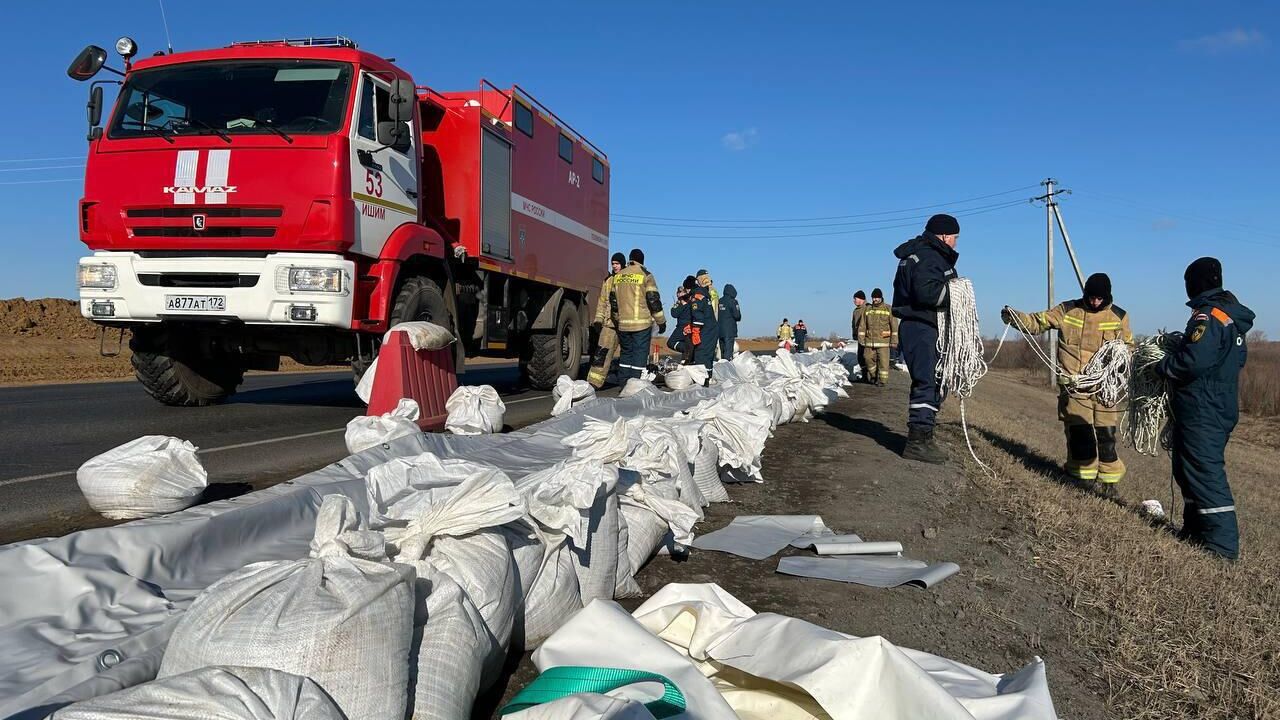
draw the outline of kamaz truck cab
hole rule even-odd
[[[79,215],[81,240],[94,252],[79,264],[80,311],[104,327],[130,330],[133,367],[148,392],[167,405],[201,405],[219,402],[235,391],[247,369],[276,370],[283,355],[309,366],[351,362],[358,374],[372,358],[382,334],[399,321],[425,320],[449,327],[459,339],[457,359],[482,354],[519,358],[533,386],[548,388],[559,374],[578,375],[586,340],[588,309],[605,271],[608,248],[608,165],[606,155],[518,87],[502,90],[484,81],[476,92],[443,93],[419,86],[391,61],[361,50],[345,38],[262,41],[133,60],[137,45],[123,37],[117,45],[125,70],[106,68],[106,51],[91,45],[70,65],[69,76],[87,81],[106,69],[117,77],[92,82],[88,107],[90,148]],[[102,85],[119,84],[118,98],[102,128]]]

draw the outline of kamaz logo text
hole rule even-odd
[[[237,191],[237,186],[171,186],[163,188],[164,194],[191,193],[201,194],[208,193],[233,193]]]
[[[163,193],[172,195],[176,205],[196,205],[197,195],[202,195],[204,203],[209,205],[226,204],[227,194],[237,192],[237,186],[228,185],[229,164],[231,151],[227,149],[208,150],[204,174],[204,185],[197,185],[197,173],[200,162],[201,150],[181,150],[177,154],[173,184],[163,188]]]

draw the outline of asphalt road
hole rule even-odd
[[[265,487],[327,465],[347,455],[342,434],[348,421],[365,410],[355,394],[349,372],[254,375],[227,404],[205,408],[171,408],[153,401],[135,381],[0,388],[0,544],[109,524],[87,506],[75,482],[75,470],[89,458],[143,435],[161,434],[179,437],[198,446],[211,483],[208,499],[226,498]],[[466,384],[491,384],[500,391],[507,406],[506,424],[517,428],[548,417],[552,403],[549,393],[520,388],[518,368],[510,364],[471,369],[461,380]]]

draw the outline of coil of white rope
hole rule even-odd
[[[976,384],[988,371],[988,364],[984,357],[985,344],[980,331],[975,293],[971,281],[966,278],[955,278],[948,282],[949,308],[947,312],[939,312],[937,351],[939,356],[937,367],[939,386],[944,397],[955,394],[959,400],[963,433],[971,456],[992,478],[996,473],[976,455],[969,435],[965,405],[965,399],[971,397]]]
[[[1059,378],[1065,380],[1062,384],[1075,394],[1094,397],[1108,407],[1114,407],[1126,398],[1130,384],[1130,350],[1127,344],[1121,340],[1111,340],[1104,343],[1077,374],[1067,374],[1057,370]],[[1023,335],[1035,354],[1047,368],[1054,369],[1054,363],[1016,313],[1011,313],[1012,325]]]
[[[1169,381],[1156,371],[1156,365],[1173,349],[1182,342],[1182,332],[1161,332],[1138,343],[1134,351],[1128,391],[1130,401],[1121,430],[1122,439],[1141,454],[1155,457],[1162,449],[1169,450],[1172,416],[1168,393]]]

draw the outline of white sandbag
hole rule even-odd
[[[85,462],[76,472],[77,483],[91,508],[110,519],[130,519],[152,517],[181,510],[194,504],[208,485],[206,472],[196,455],[197,447],[186,441],[167,436],[151,435],[141,437],[112,449]]]
[[[671,533],[668,522],[656,514],[653,510],[639,503],[629,502],[624,499],[620,503],[620,510],[628,531],[626,548],[628,565],[637,572],[656,554]]]
[[[651,380],[642,378],[632,378],[627,380],[623,388],[619,393],[619,397],[626,398],[641,394],[655,394],[659,392]]]
[[[271,561],[251,564],[206,588],[178,620],[162,661],[159,678],[168,678],[207,666],[237,664],[276,669],[313,679],[334,700],[349,720],[397,720],[403,718],[407,702],[409,652],[413,629],[414,568],[387,562],[381,533],[364,530],[352,501],[341,495],[325,496],[317,521],[310,557],[294,561]]]
[[[452,344],[455,340],[452,332],[445,327],[424,321],[401,322],[391,327],[384,336],[384,342],[390,339],[391,334],[398,331],[405,333],[410,343],[415,350],[440,350]]]
[[[568,536],[583,605],[595,598],[612,599],[617,585],[620,531],[616,490],[618,468],[593,457],[575,457],[521,479],[519,489],[526,496],[530,514],[547,530]],[[625,442],[625,420],[614,425],[605,423],[589,424],[588,429],[623,433]],[[610,441],[603,437],[594,437],[581,447],[598,450],[607,447]]]
[[[573,380],[566,375],[559,376],[552,391],[554,405],[551,412],[552,416],[559,416],[569,411],[573,405],[585,400],[595,398],[595,389],[586,380]]]
[[[703,517],[702,510],[708,503],[693,481],[685,440],[673,421],[644,416],[629,419],[627,424],[632,450],[622,462],[621,467],[639,472],[642,478],[654,480],[660,477],[672,478],[680,491],[678,498],[695,511],[698,519]]]
[[[626,419],[620,417],[612,423],[594,418],[586,420],[581,431],[561,438],[561,444],[571,449],[573,457],[595,459],[605,463],[620,463],[632,449]]]
[[[731,499],[719,476],[719,453],[716,444],[709,440],[702,444],[702,448],[694,460],[693,479],[703,496],[711,503],[730,502]]]
[[[707,368],[702,365],[684,365],[665,375],[665,385],[672,390],[679,391],[702,386],[707,382],[709,375]]]
[[[720,464],[739,469],[750,477],[759,478],[762,464],[762,454],[767,440],[770,436],[771,421],[754,404],[747,409],[741,409],[733,403],[738,396],[722,397],[702,402],[690,411],[691,417],[704,421],[702,437],[704,443],[711,442],[716,446]]]
[[[582,609],[580,586],[572,552],[567,542],[562,540],[552,546],[538,545],[536,549],[516,550],[517,565],[524,568],[531,564],[537,568],[533,581],[525,595],[522,639],[524,648],[534,648]]]
[[[469,486],[469,492],[480,486],[491,484],[494,490],[502,490],[487,497],[499,506],[495,509],[501,521],[493,524],[499,525],[521,517],[517,514],[523,506],[523,499],[512,497],[509,491],[514,487],[507,475],[494,467],[462,458],[443,458],[430,451],[415,456],[401,457],[373,467],[367,472],[366,483],[371,518],[370,524],[375,530],[394,523],[403,526],[452,498],[462,485],[475,476],[482,476]],[[503,505],[510,502],[514,507]],[[475,529],[491,526],[483,525]]]
[[[189,720],[193,718],[217,718],[221,720],[346,720],[332,699],[311,679],[273,669],[256,667],[212,666],[145,683],[70,705],[53,714],[54,720]]]
[[[641,702],[613,696],[593,693],[574,693],[548,703],[538,705],[504,716],[504,720],[654,720],[654,716]]]
[[[357,416],[347,423],[345,434],[345,441],[349,453],[355,454],[399,438],[422,432],[416,422],[420,414],[419,406],[415,400],[408,398],[402,398],[394,410],[379,416]]]
[[[448,574],[441,571],[429,560],[412,563],[417,571],[415,617],[409,678],[411,688],[408,719],[413,720],[468,720],[476,698],[485,685],[484,668],[496,654],[505,657],[505,651],[487,630],[483,619],[461,586]]]
[[[502,431],[504,419],[505,406],[494,387],[487,385],[479,386],[459,386],[446,402],[446,410],[448,414],[445,428],[456,435],[471,435],[490,434]]]

